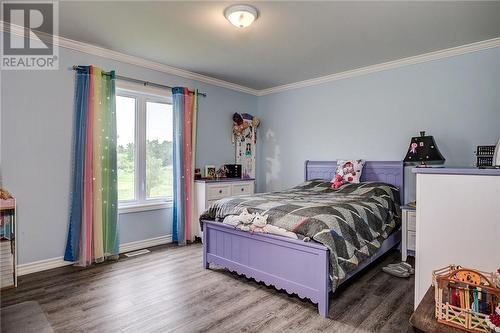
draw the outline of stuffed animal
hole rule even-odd
[[[241,125],[243,123],[243,119],[241,115],[238,113],[234,113],[232,118],[234,123],[238,124],[236,125]]]
[[[338,172],[340,173],[337,173],[332,181],[332,186],[330,186],[334,189],[337,189],[341,187],[343,183],[343,177],[342,172]]]
[[[250,230],[250,226],[249,226],[252,222],[254,218],[254,214],[250,214],[246,208],[238,215],[229,215],[224,218],[223,223],[226,224],[231,225],[245,231],[249,231]]]
[[[359,160],[348,160],[346,161],[338,161],[338,163],[335,177],[331,181],[333,189],[338,189],[344,184],[353,182],[358,183],[361,176],[361,172],[364,162],[365,161]]]
[[[255,116],[252,120],[252,124],[254,127],[258,127],[260,123],[260,120],[256,117]]]
[[[253,233],[257,232],[258,233],[267,233],[286,237],[296,239],[299,237],[294,233],[273,225],[267,224],[268,215],[262,215],[259,213],[255,213],[255,216],[251,226],[250,227],[250,231]]]
[[[352,182],[353,181],[355,176],[356,176],[356,172],[354,168],[354,166],[352,162],[348,161],[342,166],[343,176],[344,180],[348,182]]]
[[[255,214],[251,214],[246,210],[248,209],[244,209],[242,213],[239,215],[240,223],[237,227],[238,228],[244,231],[250,231],[250,227],[255,217]]]
[[[268,215],[261,215],[261,214],[257,212],[254,217],[254,218],[250,227],[250,231],[253,233],[255,232],[266,233],[265,228],[267,224],[267,221]]]
[[[271,225],[267,224],[269,225],[266,225],[265,229],[267,233],[277,235],[295,239],[299,239],[298,238],[297,234],[294,233],[286,230],[286,229]]]

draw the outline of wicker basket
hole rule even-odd
[[[496,277],[494,273],[488,273],[453,265],[437,270],[433,271],[433,285],[435,288],[435,316],[438,322],[472,332],[492,332],[486,323],[486,317],[493,312],[495,307],[499,305],[500,299],[500,289],[496,284]],[[458,303],[454,297],[459,296]],[[486,303],[487,311],[485,308]]]

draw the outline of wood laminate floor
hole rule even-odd
[[[129,258],[122,258],[116,262],[101,264],[86,270],[74,267],[64,267],[20,277],[18,288],[1,292],[1,307],[28,301],[37,301],[45,312],[55,332],[292,332],[412,332],[408,322],[413,309],[414,279],[398,279],[382,272],[381,268],[386,264],[398,261],[400,257],[399,251],[392,251],[332,295],[329,318],[325,319],[319,315],[315,304],[221,269],[213,268],[206,270],[201,267],[202,247],[199,243],[183,247],[167,246],[153,248],[150,254]]]

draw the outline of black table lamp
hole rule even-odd
[[[433,136],[426,136],[425,131],[421,131],[420,136],[412,137],[404,162],[411,163],[420,163],[420,166],[425,166],[428,164],[441,164],[445,162],[445,159],[440,152],[434,140]]]

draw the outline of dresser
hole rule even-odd
[[[500,169],[454,168],[414,168],[413,171],[416,175],[416,197],[417,205],[416,212],[415,307],[420,303],[431,284],[433,270],[441,268],[451,264],[455,264],[488,272],[496,271],[500,264]]]
[[[255,179],[243,179],[227,178],[229,179],[213,180],[204,179],[200,180],[195,180],[195,203],[197,218],[198,221],[200,215],[214,202],[220,199],[232,196],[245,195],[249,195],[254,194],[254,187]]]
[[[415,256],[416,236],[416,209],[408,206],[401,206],[402,218],[402,234],[401,249],[402,261],[406,261],[407,256]]]

